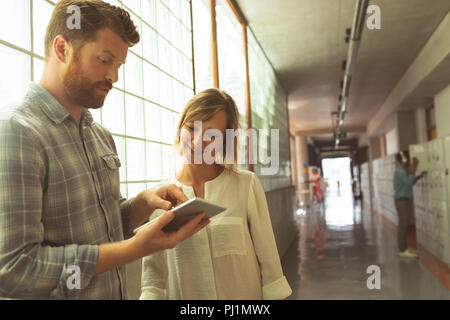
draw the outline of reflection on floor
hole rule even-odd
[[[299,238],[288,250],[282,260],[284,272],[294,292],[289,299],[450,299],[450,291],[425,267],[417,260],[405,260],[398,257],[396,237],[392,231],[386,228],[376,216],[371,215],[369,209],[362,209],[359,201],[354,201],[350,187],[341,186],[341,191],[333,190],[327,191],[325,203],[312,205],[310,209],[298,209]],[[379,266],[381,273],[381,289],[371,289],[367,287],[368,278],[372,276],[372,272],[367,274],[367,268],[372,265]]]

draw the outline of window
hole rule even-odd
[[[245,101],[246,91],[246,80],[245,61],[244,48],[243,31],[242,26],[231,9],[226,0],[216,0],[216,10],[217,32],[218,52],[219,74],[219,87],[233,97],[238,107],[241,118],[241,126],[246,129],[246,123],[245,119],[246,113],[246,105]]]
[[[115,140],[122,164],[121,179],[122,196],[130,197],[160,181],[163,177],[173,174],[176,169],[176,159],[173,148],[176,127],[180,111],[193,94],[193,75],[191,17],[189,0],[124,0],[122,1],[108,1],[113,4],[120,5],[130,12],[131,16],[141,35],[141,42],[129,50],[126,63],[123,68],[123,83],[116,86],[108,95],[104,107],[97,111],[95,118],[110,130]]]
[[[192,0],[193,28],[194,57],[195,73],[195,84],[196,94],[206,89],[214,87],[213,76],[211,33],[211,23],[210,4],[210,0]]]
[[[106,98],[104,107],[98,110],[90,110],[95,120],[109,129],[113,136],[122,164],[120,171],[122,196],[131,197],[161,180],[164,175],[174,174],[176,164],[173,145],[179,113],[193,94],[193,79],[192,42],[190,0],[106,0],[111,4],[124,7],[130,14],[141,35],[141,42],[129,50],[126,63],[119,71],[119,80]],[[20,100],[24,95],[31,80],[38,83],[44,67],[44,39],[55,1],[43,0],[10,0],[3,1],[0,13],[0,67],[3,72],[13,76],[0,78],[0,98],[3,104]]]
[[[270,161],[271,150],[270,129],[278,129],[279,131],[279,169],[277,174],[269,176],[259,176],[266,191],[291,185],[290,155],[287,106],[287,97],[277,78],[275,73],[271,65],[253,34],[250,28],[248,28],[248,49],[250,88],[252,112],[252,127],[258,130],[258,163],[255,167],[255,172],[260,175],[262,164]]]
[[[243,27],[242,25],[226,0],[216,0],[216,7],[217,47],[218,62],[219,88],[229,94],[234,100],[237,106],[239,113],[239,124],[241,129],[247,129],[246,104],[246,78],[245,57],[243,33]],[[246,161],[237,165],[238,169],[248,169],[248,151],[246,137],[242,135],[239,137],[238,148],[238,158]]]

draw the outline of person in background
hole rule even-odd
[[[418,159],[414,157],[412,163],[410,163],[409,151],[402,151],[397,154],[397,158],[398,164],[395,170],[393,182],[394,184],[394,195],[395,205],[398,215],[398,229],[397,234],[398,242],[399,256],[403,258],[417,258],[417,251],[411,248],[408,248],[407,241],[407,232],[410,220],[413,213],[413,185],[427,172],[422,172],[417,178],[415,175],[418,164]]]
[[[140,37],[127,11],[98,0],[86,1],[60,0],[55,6],[45,37],[45,68],[39,84],[32,83],[22,103],[2,110],[0,124],[0,298],[35,299],[127,299],[127,275],[124,265],[160,250],[173,247],[206,226],[208,221],[202,212],[177,232],[168,234],[161,230],[174,218],[174,212],[166,211],[153,225],[142,229],[133,237],[131,230],[143,224],[157,207],[168,211],[174,205],[187,200],[181,189],[173,185],[145,190],[132,199],[124,199],[120,192],[119,169],[121,165],[113,138],[109,131],[94,121],[88,109],[100,108],[112,86],[117,80],[120,66],[125,63],[128,48],[139,42]],[[72,29],[66,25],[73,5],[79,8],[81,27]]]
[[[182,112],[178,126],[178,133],[175,143],[184,159],[183,168],[163,182],[177,184],[189,198],[199,197],[228,209],[212,218],[209,225],[191,238],[175,247],[144,258],[141,286],[141,299],[197,300],[236,299],[252,300],[283,299],[289,296],[292,291],[283,273],[273,231],[264,190],[256,174],[250,171],[236,169],[237,151],[236,139],[225,134],[227,129],[233,131],[239,128],[238,122],[239,116],[234,100],[227,94],[217,89],[209,89],[195,95],[187,104]],[[205,159],[204,154],[215,143],[219,146],[211,152],[211,161]],[[210,129],[218,134],[209,140],[204,138]],[[195,129],[195,123],[201,123],[201,129]]]
[[[324,198],[322,189],[321,188],[320,181],[321,177],[318,170],[314,167],[312,170],[313,175],[311,179],[306,181],[305,180],[305,184],[313,183],[313,199],[314,203],[318,203],[322,202]]]

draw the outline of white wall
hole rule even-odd
[[[447,85],[447,87],[437,94],[434,99],[435,105],[436,125],[438,139],[450,135],[450,85]]]
[[[363,134],[360,134],[358,141],[358,145],[359,147],[364,146],[369,146],[370,144],[370,140],[366,133],[361,133]]]
[[[397,113],[398,150],[408,150],[410,145],[418,144],[417,143],[416,116],[414,110],[404,111]]]
[[[380,157],[381,157],[381,148],[380,137],[372,137],[370,138],[369,155],[369,159],[372,161]]]
[[[415,110],[415,114],[416,132],[417,144],[422,144],[428,141],[427,137],[426,118],[426,110],[424,107],[420,107]]]
[[[302,181],[302,178],[307,180],[307,177],[304,168],[304,163],[309,161],[308,160],[308,152],[307,141],[306,137],[302,136],[295,136],[295,147],[296,151],[297,167],[297,175],[298,181]]]
[[[391,130],[386,134],[386,149],[387,155],[389,155],[394,154],[399,152],[399,141],[398,130],[399,129],[395,128]]]

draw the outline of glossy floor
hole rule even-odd
[[[359,201],[354,201],[349,186],[340,191],[334,190],[327,191],[325,203],[318,205],[314,205],[309,209],[297,211],[299,230],[299,239],[294,242],[283,257],[282,262],[285,274],[294,292],[289,299],[445,299],[450,300],[450,291],[424,266],[417,259],[407,260],[398,257],[396,235],[382,224],[378,217],[372,215],[368,209],[362,209]],[[368,289],[368,282],[372,285],[376,284],[373,271],[367,272],[368,266],[378,266],[380,271],[380,289]]]

